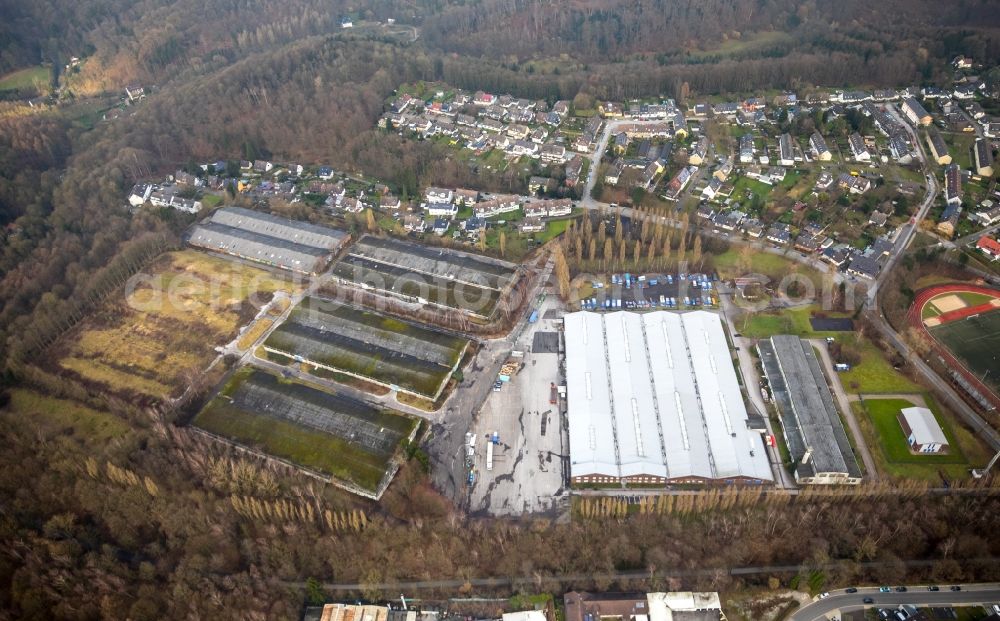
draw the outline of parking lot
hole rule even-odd
[[[568,449],[565,436],[564,399],[559,399],[556,405],[550,404],[551,386],[563,384],[560,366],[560,354],[553,350],[561,349],[561,311],[557,300],[551,295],[543,304],[536,322],[528,325],[518,339],[516,350],[524,352],[520,371],[498,391],[491,392],[471,430],[477,436],[473,465],[476,479],[471,491],[470,511],[495,515],[549,512],[556,513],[567,507],[569,496],[565,481],[565,459]],[[492,470],[487,468],[487,443],[494,432],[498,433],[498,443],[493,446]]]

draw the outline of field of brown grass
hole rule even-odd
[[[141,284],[110,301],[66,337],[58,348],[58,367],[99,388],[116,394],[158,400],[177,396],[216,356],[215,347],[224,345],[235,337],[240,326],[248,323],[278,289],[292,289],[293,284],[265,271],[191,250],[163,254],[150,268]]]

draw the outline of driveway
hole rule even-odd
[[[855,440],[855,446],[865,466],[867,477],[873,481],[880,480],[880,475],[865,439],[861,432],[859,424],[850,404],[851,400],[844,390],[839,376],[836,372],[825,341],[821,339],[810,339],[809,341],[817,352],[823,365],[839,407]]]

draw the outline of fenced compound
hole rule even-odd
[[[428,247],[398,240],[365,237],[334,267],[333,274],[340,282],[416,303],[461,310],[475,316],[489,318],[494,314],[501,299],[517,281],[517,265],[451,249]]]
[[[469,340],[316,298],[307,298],[265,342],[264,349],[270,354],[307,363],[332,372],[345,374],[433,400],[439,397],[451,375],[460,363],[469,344]]]
[[[404,415],[344,396],[331,394],[303,384],[285,381],[263,371],[247,369],[236,374],[226,387],[195,417],[194,426],[236,444],[245,446],[307,470],[329,476],[350,488],[356,487],[364,491],[364,495],[380,494],[396,469],[399,447],[404,439],[412,439],[419,422]]]

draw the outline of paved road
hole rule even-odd
[[[829,354],[827,343],[821,339],[810,339],[810,342],[818,353],[830,378],[829,384],[833,388],[833,392],[855,441],[856,448],[865,466],[867,477],[873,481],[878,481],[880,477],[879,473],[851,406],[850,401],[835,370],[834,364]]]
[[[767,407],[762,396],[760,378],[753,358],[750,353],[750,349],[754,346],[752,339],[740,336],[732,321],[733,310],[730,291],[720,286],[718,291],[722,315],[726,322],[731,336],[737,351],[740,373],[751,405],[764,420],[769,435],[777,437],[768,413]],[[777,446],[766,445],[766,448],[777,487],[785,489],[794,489],[796,485],[793,479],[784,466]]]
[[[859,610],[866,607],[877,607],[895,608],[903,604],[909,604],[917,606],[939,606],[992,604],[1000,602],[1000,584],[968,584],[961,586],[962,590],[957,592],[950,591],[949,586],[940,586],[941,590],[936,592],[928,591],[926,586],[918,586],[908,587],[908,591],[903,593],[893,591],[889,593],[880,593],[876,587],[859,588],[858,593],[850,594],[843,591],[831,592],[829,597],[817,601],[796,611],[791,617],[791,621],[814,621],[818,619],[826,619],[828,614],[841,610]],[[874,600],[872,604],[863,604],[865,596]]]

